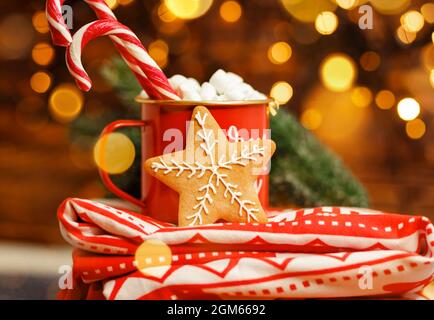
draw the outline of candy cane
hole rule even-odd
[[[79,29],[73,38],[71,45],[67,48],[66,59],[67,65],[70,72],[76,80],[79,87],[86,91],[90,89],[91,85],[91,81],[82,64],[81,59],[82,50],[87,43],[93,39],[102,36],[117,36],[111,39],[116,42],[121,53],[130,67],[142,80],[147,79],[155,91],[164,99],[178,100],[180,99],[169,84],[164,74],[158,67],[154,60],[148,55],[137,36],[127,27],[114,20],[99,20],[88,24]]]
[[[47,0],[46,5],[46,14],[52,36],[52,40],[55,45],[64,46],[68,46],[72,40],[72,36],[63,18],[62,13],[62,6],[66,0]],[[99,19],[108,19],[117,20],[117,19],[112,10],[108,6],[104,0],[84,0],[93,10],[96,14]]]
[[[124,41],[115,36],[111,35],[110,37],[117,49],[121,54],[125,61],[137,78],[143,89],[147,92],[150,97],[158,99],[171,99],[178,100],[180,99],[169,83],[166,77],[159,67],[148,54],[140,42],[139,49],[142,60],[138,62],[135,58],[126,48],[129,45],[122,42]],[[58,45],[68,46],[72,41],[71,35],[63,19],[61,12],[61,6],[65,0],[47,0],[46,12],[52,36],[53,42]],[[115,15],[107,5],[104,0],[84,0],[95,12],[99,19],[104,19],[117,21]],[[87,91],[91,88],[91,83],[87,73],[81,81],[79,74],[73,74],[80,88]],[[143,65],[142,61],[148,64]]]

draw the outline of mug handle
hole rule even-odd
[[[119,197],[132,203],[142,208],[145,208],[144,200],[141,200],[135,197],[120,189],[115,185],[111,179],[109,174],[98,166],[99,174],[103,182],[107,189]],[[107,125],[101,133],[100,137],[105,135],[111,133],[120,128],[127,127],[145,127],[151,125],[149,121],[139,120],[117,120]]]

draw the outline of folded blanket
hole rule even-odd
[[[269,224],[248,223],[218,223],[210,225],[187,227],[177,227],[128,210],[116,208],[94,201],[79,199],[67,199],[61,205],[58,212],[61,233],[65,239],[76,248],[73,256],[76,290],[64,290],[59,297],[80,298],[134,299],[303,298],[326,298],[372,296],[389,296],[413,292],[412,297],[424,298],[417,293],[434,278],[434,227],[426,217],[399,215],[358,208],[328,207],[270,212]],[[160,264],[147,267],[137,258],[136,251],[146,243],[162,243],[165,254],[160,257]]]

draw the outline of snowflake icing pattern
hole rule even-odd
[[[210,165],[204,165],[198,162],[191,164],[184,161],[179,163],[173,159],[169,165],[160,157],[160,162],[153,162],[151,168],[156,172],[162,169],[164,174],[168,174],[172,172],[177,172],[176,177],[184,174],[188,174],[187,178],[195,177],[200,179],[208,172],[211,174],[206,183],[197,190],[203,193],[195,199],[199,202],[192,208],[196,211],[191,215],[186,218],[193,221],[189,225],[195,225],[197,221],[202,225],[202,214],[209,214],[208,205],[214,204],[213,195],[217,194],[217,189],[221,184],[224,188],[224,198],[230,197],[230,204],[238,203],[239,209],[238,213],[241,217],[244,213],[249,223],[252,219],[258,221],[255,213],[259,211],[255,206],[255,202],[242,199],[242,193],[238,190],[238,186],[227,181],[227,175],[222,172],[224,169],[231,170],[233,165],[246,166],[249,161],[258,161],[259,157],[264,156],[264,148],[254,143],[251,152],[246,145],[242,149],[239,156],[235,151],[228,161],[224,155],[216,162],[213,155],[217,142],[213,138],[213,129],[205,129],[205,122],[208,114],[206,112],[202,117],[199,111],[194,118],[200,126],[197,135],[202,142],[200,146],[210,161]]]

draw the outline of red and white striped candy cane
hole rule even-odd
[[[50,28],[53,44],[60,46],[67,46],[72,42],[72,37],[64,20],[62,14],[62,6],[65,0],[47,0],[46,5],[46,14],[47,20]]]
[[[116,21],[112,20],[99,20],[90,23],[80,28],[74,36],[71,45],[67,48],[66,59],[67,65],[70,72],[76,80],[79,87],[86,91],[90,89],[91,85],[91,81],[82,64],[81,59],[82,50],[87,43],[95,38],[103,36],[115,36],[111,39],[116,42],[121,53],[135,74],[143,79],[147,79],[155,91],[159,94],[161,99],[180,100],[179,96],[173,90],[164,74],[152,58],[147,53],[137,36],[127,27]]]
[[[64,46],[68,46],[72,40],[72,36],[63,18],[62,13],[62,6],[66,0],[47,0],[46,5],[46,14],[52,36],[52,40],[55,45]],[[117,19],[113,12],[104,0],[84,0],[92,9],[96,14],[99,19],[117,20]]]
[[[162,99],[169,99],[178,100],[180,99],[169,83],[166,77],[159,67],[148,54],[141,44],[140,45],[142,60],[147,62],[146,68],[140,69],[141,61],[137,61],[125,48],[129,45],[122,42],[124,41],[116,36],[112,35],[110,37],[128,65],[137,78],[142,87],[148,94],[151,98]],[[53,41],[55,44],[68,46],[72,41],[71,35],[63,19],[61,12],[61,6],[65,0],[48,0],[46,8],[47,18],[49,23]],[[117,21],[115,15],[107,5],[104,0],[84,0],[95,12],[99,19],[104,19]],[[88,81],[77,81],[79,87],[86,91],[90,89],[91,83],[89,78]],[[80,78],[73,74],[76,79]]]

